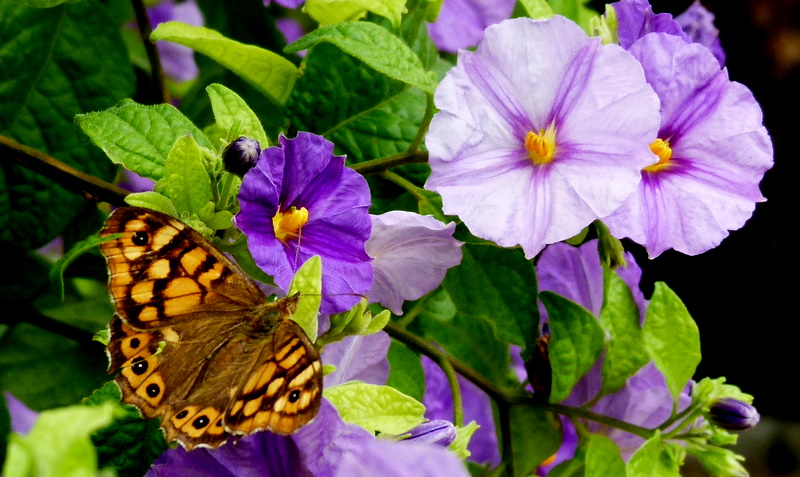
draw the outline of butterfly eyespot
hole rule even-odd
[[[293,390],[289,395],[288,399],[290,403],[295,403],[300,398],[301,394],[299,390]]]
[[[138,231],[133,234],[131,241],[134,245],[141,246],[147,245],[149,241],[149,236],[146,232]]]
[[[139,338],[132,338],[129,343],[129,346],[132,348],[138,348],[141,343],[140,342]]]
[[[192,424],[195,429],[200,429],[207,426],[210,422],[208,417],[206,416],[200,416],[193,421]]]
[[[175,418],[180,419],[178,420],[185,418],[188,414],[188,410],[184,410],[186,409],[183,410],[176,414]]]
[[[140,357],[134,358],[134,362],[131,368],[133,372],[137,375],[142,375],[147,372],[149,366],[147,361]],[[156,391],[156,395],[158,394]],[[149,395],[149,389],[148,392]]]
[[[151,398],[155,398],[159,395],[161,391],[160,387],[156,384],[149,384],[145,390],[147,395]]]

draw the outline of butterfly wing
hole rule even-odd
[[[100,238],[120,233],[120,237],[101,243],[100,250],[106,258],[110,274],[109,287],[118,315],[136,329],[158,328],[184,321],[194,321],[206,318],[236,320],[249,310],[266,301],[266,297],[248,276],[198,232],[181,222],[164,214],[144,208],[126,207],[115,210],[110,216],[100,233]]]

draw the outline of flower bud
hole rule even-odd
[[[412,440],[419,443],[430,444],[436,444],[445,447],[449,446],[456,439],[456,428],[451,422],[444,420],[430,420],[410,430],[405,437],[408,440]]]
[[[261,154],[261,148],[259,142],[253,139],[243,136],[241,136],[229,144],[222,153],[223,165],[227,171],[241,177],[256,164]]]
[[[755,407],[745,402],[731,398],[721,398],[714,403],[711,407],[708,414],[709,419],[716,425],[727,430],[745,430],[753,428],[758,423],[760,416]]]

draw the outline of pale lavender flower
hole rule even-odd
[[[335,366],[336,370],[324,377],[324,387],[328,388],[336,385],[355,380],[371,384],[381,385],[386,384],[390,369],[387,354],[392,340],[383,330],[377,333],[365,336],[361,335],[354,335],[346,337],[341,341],[328,344],[323,348],[322,359],[323,364],[330,364]]]
[[[642,181],[637,191],[617,210],[603,220],[614,235],[631,239],[645,246],[650,256],[654,257],[671,248],[689,255],[696,255],[715,247],[728,235],[728,231],[740,228],[752,214],[756,203],[765,200],[759,190],[759,183],[773,163],[773,151],[769,136],[763,126],[761,109],[750,91],[743,85],[729,80],[726,69],[720,70],[719,64],[708,49],[698,44],[687,43],[674,36],[656,33],[647,35],[632,45],[630,51],[643,65],[648,80],[661,99],[661,125],[657,139],[650,147],[654,154],[650,165],[641,171]]]
[[[366,293],[373,284],[373,269],[364,246],[371,232],[371,220],[369,216],[370,196],[368,185],[361,175],[344,166],[344,157],[333,156],[333,144],[321,136],[299,131],[295,139],[279,138],[279,145],[264,150],[257,164],[244,176],[239,194],[241,210],[235,218],[236,225],[247,235],[249,249],[256,264],[275,280],[276,285],[286,291],[295,273],[305,261],[317,254],[322,258],[322,313],[330,314],[347,310],[357,303],[360,295]]]
[[[181,82],[191,80],[197,77],[199,73],[194,57],[194,52],[191,48],[168,41],[161,41],[156,43],[163,70],[166,76],[176,81]],[[146,10],[152,27],[155,28],[158,24],[169,21],[178,21],[195,26],[204,26],[204,19],[199,8],[194,0],[189,0],[178,3],[172,0],[164,0]]]
[[[349,476],[354,477],[401,477],[410,476],[431,477],[445,475],[459,477],[469,475],[462,462],[453,453],[436,444],[378,439],[362,428],[342,421],[336,409],[324,398],[319,412],[314,420],[290,436],[282,436],[267,432],[259,432],[241,439],[236,443],[230,442],[216,449],[198,448],[188,453],[181,447],[168,450],[158,458],[149,471],[147,477],[215,476],[317,477]]]
[[[708,48],[718,61],[721,67],[725,66],[726,55],[722,47],[719,36],[719,32],[714,23],[715,16],[701,4],[699,0],[696,0],[686,11],[675,17],[675,21],[679,24],[681,28],[688,36],[692,42],[698,43]]]
[[[25,434],[30,431],[38,417],[38,413],[28,408],[24,403],[8,392],[3,392],[4,395],[11,422],[10,421],[12,431],[20,434]]]
[[[459,264],[462,258],[461,243],[452,237],[456,223],[445,224],[430,216],[426,216],[404,211],[392,211],[381,215],[372,215],[372,234],[366,245],[367,252],[373,259],[374,283],[367,295],[371,303],[379,303],[397,315],[403,315],[402,305],[405,300],[416,300],[440,285],[448,269]]]
[[[483,36],[484,30],[489,26],[509,18],[514,10],[515,0],[444,0],[442,4],[436,21],[427,25],[429,35],[439,50],[451,53],[457,53],[459,49],[464,49],[477,45]]]
[[[489,27],[476,52],[460,51],[458,63],[438,86],[434,100],[441,111],[434,117],[426,140],[430,155],[431,174],[425,187],[442,195],[444,213],[459,216],[474,235],[507,247],[521,245],[528,259],[536,255],[545,245],[572,237],[595,219],[610,214],[635,190],[641,178],[640,171],[653,157],[645,145],[653,141],[658,128],[658,100],[633,57],[616,45],[601,45],[599,38],[590,38],[574,23],[559,15],[543,22],[523,18],[508,20]]]
[[[468,445],[468,449],[471,453],[469,460],[482,464],[490,464],[494,467],[500,463],[500,456],[490,398],[472,382],[459,375],[457,377],[462,399],[464,418],[465,422],[475,421],[480,427],[473,435]],[[422,355],[421,360],[425,376],[425,393],[422,401],[426,408],[425,417],[431,420],[452,420],[454,411],[451,390],[446,376],[436,363],[427,357]]]
[[[551,245],[541,255],[536,265],[539,289],[553,291],[577,303],[598,317],[603,301],[603,274],[596,240],[592,240],[577,248],[564,243]],[[590,408],[594,412],[648,428],[656,427],[672,415],[673,398],[662,375],[651,362],[629,378],[625,386],[618,392],[604,396]],[[562,403],[571,406],[582,406],[597,396],[602,386],[601,370],[603,358],[574,386],[571,395]],[[624,458],[629,458],[636,449],[644,443],[644,439],[618,429],[587,421],[589,431],[606,435],[618,445]],[[647,303],[638,287],[641,271],[632,256],[626,253],[627,269],[618,269],[620,277],[630,288],[643,320]],[[688,387],[680,398],[679,410],[684,409],[690,402]],[[565,420],[565,425],[572,426],[570,422]],[[558,457],[565,460],[562,452]]]

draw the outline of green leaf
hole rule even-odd
[[[626,468],[619,449],[615,443],[606,437],[598,434],[591,434],[586,452],[585,463],[586,467],[585,472],[585,477],[626,477]]]
[[[93,249],[103,242],[112,239],[109,237],[102,239],[98,235],[93,235],[76,244],[59,259],[52,267],[49,274],[50,282],[54,289],[59,300],[63,300],[64,294],[64,272],[71,263],[81,255]]]
[[[107,368],[107,359],[102,347],[96,344],[92,345],[89,337],[85,343],[77,342],[26,323],[20,323],[10,328],[2,337],[2,346],[0,346],[0,388],[10,392],[35,410],[41,410],[75,403],[95,389],[108,379]]]
[[[26,6],[36,8],[49,8],[54,7],[60,5],[64,3],[74,3],[81,0],[11,0],[11,3],[15,3],[22,6]]]
[[[206,89],[209,96],[217,125],[227,133],[226,138],[229,143],[241,136],[245,136],[257,140],[263,149],[270,147],[270,143],[259,119],[255,114],[238,94],[224,86],[219,84],[211,84]]]
[[[480,427],[475,421],[472,421],[466,425],[456,428],[456,437],[452,443],[447,447],[462,459],[466,459],[472,454],[468,449],[469,442],[474,434]]]
[[[556,453],[561,443],[562,434],[560,421],[550,413],[537,408],[516,405],[511,407],[509,419],[515,477],[528,477],[543,462],[551,456]]]
[[[304,7],[305,12],[322,26],[349,21],[355,21],[365,16],[368,11],[389,19],[394,27],[399,27],[402,15],[406,10],[405,6],[406,0],[307,0]]]
[[[554,14],[561,15],[566,17],[572,20],[580,26],[586,33],[591,34],[590,24],[592,19],[598,15],[596,11],[588,7],[589,0],[547,0]]]
[[[536,20],[541,19],[546,19],[552,17],[554,14],[553,10],[546,0],[518,0],[525,10],[528,17]]]
[[[673,397],[677,400],[689,380],[693,375],[701,359],[699,332],[697,326],[685,306],[675,293],[662,282],[657,282],[647,310],[643,331],[645,346],[657,368],[664,374],[667,385]]]
[[[144,475],[149,469],[152,462],[168,448],[163,435],[159,428],[159,421],[152,419],[143,419],[137,409],[132,406],[124,405],[125,412],[121,415],[116,416],[112,423],[92,435],[92,441],[96,448],[100,467],[112,466],[120,477],[138,477]],[[86,405],[100,405],[106,402],[118,403],[122,397],[117,385],[113,381],[109,381],[82,402]]]
[[[337,409],[341,417],[344,421],[358,425],[371,432],[377,432],[394,435],[403,433],[423,422],[423,415],[426,409],[421,403],[389,386],[381,386],[355,381],[347,383],[324,390],[324,395]]]
[[[172,21],[159,24],[150,36],[152,41],[166,40],[186,46],[211,58],[238,75],[252,86],[280,105],[285,103],[298,75],[298,70],[291,62],[276,53],[256,46],[245,44],[232,40],[209,28],[192,26],[179,22]]]
[[[602,368],[602,393],[606,394],[616,392],[624,387],[626,380],[649,362],[649,357],[645,349],[641,329],[639,325],[640,313],[629,288],[616,272],[604,266],[604,303],[599,315],[600,323],[610,337]]]
[[[291,53],[304,50],[322,42],[329,42],[362,61],[375,70],[389,77],[419,88],[432,95],[438,83],[425,70],[419,57],[399,38],[380,25],[366,22],[347,22],[321,28],[288,45],[284,51]]]
[[[200,147],[214,150],[213,146],[199,129],[176,108],[167,104],[147,106],[125,99],[114,107],[101,111],[76,116],[75,122],[90,139],[107,154],[111,161],[139,174],[157,181],[164,176],[164,168],[168,155],[177,139],[187,134],[191,134]]]
[[[552,383],[551,402],[560,402],[569,397],[572,388],[589,370],[597,360],[603,348],[605,335],[596,319],[589,311],[577,304],[552,292],[545,291],[540,293],[539,297],[548,311],[551,338],[549,346],[549,357],[552,369]]]
[[[669,453],[664,451],[664,443],[659,432],[657,434],[645,442],[630,458],[626,466],[626,477],[680,477],[679,467],[673,458],[671,459]]]
[[[301,293],[301,298],[298,303],[297,310],[293,316],[293,318],[306,333],[312,342],[316,341],[318,325],[317,319],[322,297],[321,292],[322,271],[321,258],[316,255],[307,260],[298,270],[292,280],[287,296],[292,296],[296,293]]]
[[[11,2],[0,2],[0,99],[0,133],[24,145],[45,153],[72,167],[107,181],[113,180],[116,170],[95,148],[76,136],[73,119],[76,114],[105,108],[134,93],[135,80],[118,24],[113,22],[106,7],[96,0],[86,0],[75,4],[64,4],[48,9],[27,8]],[[24,250],[34,249],[46,244],[62,232],[67,225],[78,216],[87,200],[83,195],[66,189],[41,174],[18,165],[13,161],[0,161],[0,243],[12,243]],[[87,32],[91,32],[91,41],[87,41]]]
[[[504,249],[491,245],[465,244],[462,248],[463,256],[460,266],[449,269],[444,281],[444,286],[460,313],[475,319],[479,319],[491,324],[496,337],[502,341],[524,347],[523,354],[527,357],[531,351],[538,327],[539,317],[536,299],[537,285],[535,273],[532,264],[526,260],[521,250],[515,249]]]
[[[7,457],[2,473],[7,477],[25,477],[33,475],[54,475],[89,476],[98,474],[97,456],[89,436],[97,430],[108,425],[121,410],[118,405],[107,403],[99,406],[71,406],[42,412],[39,416],[30,432],[26,435],[12,434],[10,439]]]
[[[164,177],[155,184],[155,192],[162,194],[170,199],[180,216],[187,212],[191,214],[199,214],[202,209],[211,202],[211,181],[205,166],[203,152],[191,134],[187,134],[178,138],[168,153],[164,171]]]
[[[387,385],[392,387],[405,394],[421,402],[425,391],[425,378],[419,355],[400,342],[392,339],[387,356],[390,366],[390,370]]]
[[[177,219],[180,215],[171,200],[163,194],[152,191],[146,191],[142,192],[128,194],[125,198],[125,202],[129,205],[137,207],[143,207],[164,213]]]

